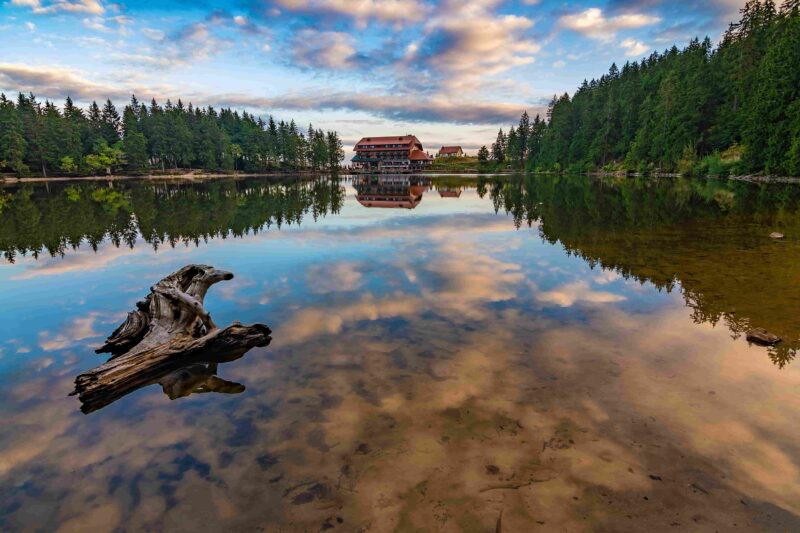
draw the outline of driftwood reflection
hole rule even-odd
[[[231,394],[239,394],[245,391],[245,385],[224,379],[218,376],[220,364],[234,360],[222,361],[198,361],[196,357],[177,358],[173,361],[156,369],[152,369],[144,367],[140,369],[141,374],[135,381],[114,383],[103,388],[101,393],[81,397],[81,411],[87,414],[103,408],[131,393],[142,388],[155,384],[160,385],[165,395],[171,400],[182,398],[195,394],[208,393]],[[238,354],[235,359],[241,358],[244,354]]]
[[[204,265],[189,265],[163,279],[151,288],[151,292],[112,334],[97,353],[111,353],[112,357],[107,362],[76,377],[74,395],[78,395],[83,413],[93,412],[140,388],[156,383],[160,384],[166,395],[173,399],[204,392],[239,393],[245,389],[243,385],[227,381],[217,376],[218,364],[238,359],[253,347],[267,346],[271,340],[271,330],[264,324],[243,325],[236,322],[224,328],[218,328],[202,303],[208,288],[215,283],[233,278],[233,274]]]

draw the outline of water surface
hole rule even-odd
[[[800,188],[731,182],[510,176],[506,177],[403,179],[258,179],[193,182],[58,182],[0,188],[0,372],[6,385],[0,393],[0,529],[85,531],[205,529],[291,531],[494,531],[502,510],[502,530],[800,530],[800,372],[794,359],[800,338]],[[235,279],[212,287],[205,301],[217,324],[263,322],[273,328],[273,343],[215,368],[216,375],[169,396],[155,383],[86,416],[70,393],[75,375],[105,360],[93,352],[157,280],[188,263],[204,263],[236,273]],[[775,349],[748,345],[744,333],[761,326],[785,339]],[[772,230],[788,235],[782,242],[769,239]]]

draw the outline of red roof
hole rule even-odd
[[[423,161],[430,160],[433,159],[424,152],[425,151],[419,150],[413,150],[410,154],[409,158],[413,161]]]
[[[422,145],[418,138],[413,135],[406,135],[404,136],[393,136],[371,137],[365,137],[356,143],[355,150],[361,150],[366,149],[361,146],[370,146],[375,145],[379,146],[401,144],[411,146],[418,145],[421,147]]]
[[[461,147],[459,146],[442,146],[442,147],[439,152],[441,154],[452,154],[460,152],[458,151],[463,151]]]

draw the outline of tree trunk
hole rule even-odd
[[[186,373],[187,366],[195,368],[191,374],[200,376],[202,383],[220,382],[225,380],[212,380],[216,371],[216,363],[237,359],[254,347],[267,346],[271,340],[271,330],[264,324],[245,326],[237,322],[220,330],[202,304],[208,288],[215,283],[233,278],[233,274],[204,265],[188,265],[158,282],[147,296],[136,304],[136,309],[128,313],[126,320],[114,331],[97,353],[109,353],[113,355],[107,362],[76,377],[73,395],[78,395],[83,413],[95,411],[144,386],[159,382],[169,396],[174,396],[167,390],[176,379],[176,371]],[[208,364],[208,371],[197,371],[201,364]],[[196,392],[215,390],[211,387]]]

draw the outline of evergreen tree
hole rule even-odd
[[[333,131],[329,131],[327,134],[327,140],[328,168],[332,171],[336,171],[340,168],[341,164],[345,157],[342,141],[339,138],[337,133]]]
[[[124,154],[126,162],[126,168],[133,173],[139,173],[145,171],[149,166],[146,140],[144,135],[141,131],[138,121],[139,104],[133,96],[131,104],[124,109],[122,126],[123,130],[122,150]]]
[[[25,153],[27,144],[25,140],[22,120],[17,112],[13,102],[7,99],[5,94],[0,94],[0,168],[4,167],[21,176],[25,176],[29,173],[29,169],[24,162]]]
[[[120,117],[114,105],[109,98],[103,107],[100,117],[100,130],[101,134],[109,146],[117,143],[120,139],[120,128],[121,124]]]
[[[498,133],[495,143],[492,144],[492,159],[496,162],[501,163],[505,161],[506,143],[506,138],[501,127]]]

